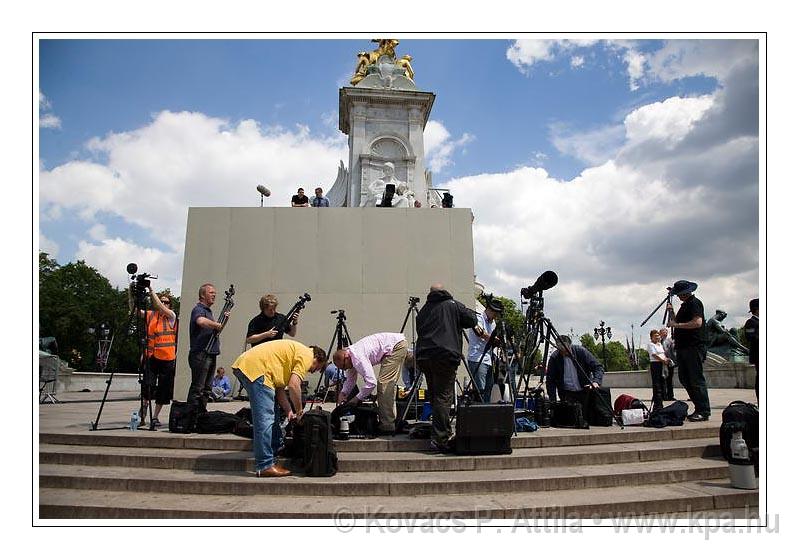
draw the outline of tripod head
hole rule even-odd
[[[336,314],[337,316],[337,320],[341,322],[346,320],[345,311],[346,310],[340,309],[336,310],[331,310],[330,313],[332,314]]]
[[[408,301],[410,307],[412,307],[416,308],[417,304],[421,301],[419,297],[411,296]]]

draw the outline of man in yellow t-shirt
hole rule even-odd
[[[315,346],[308,347],[294,340],[277,340],[267,343],[257,345],[240,355],[232,366],[234,374],[247,392],[250,400],[253,422],[253,448],[256,465],[256,475],[260,477],[273,477],[289,475],[290,471],[275,464],[275,459],[280,438],[280,424],[275,421],[275,402],[279,404],[289,419],[298,418],[302,415],[301,393],[301,382],[307,373],[323,369],[328,361],[325,350]]]

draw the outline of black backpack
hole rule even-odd
[[[551,421],[552,426],[558,428],[568,428],[589,429],[589,424],[584,418],[582,404],[575,402],[560,401],[551,403],[551,410],[552,414]]]
[[[671,404],[659,410],[652,412],[643,425],[648,427],[661,428],[668,426],[682,426],[688,414],[688,405],[682,401],[676,401]]]
[[[300,434],[303,444],[302,464],[306,475],[314,477],[333,476],[338,471],[338,458],[333,443],[333,436],[331,426],[331,416],[329,412],[317,409],[303,414],[301,424],[295,427],[293,434],[296,439]],[[298,426],[302,428],[298,435]]]
[[[197,417],[196,428],[197,433],[208,434],[233,433],[240,419],[237,415],[217,410],[199,414]]]
[[[169,431],[175,433],[192,433],[196,431],[197,419],[200,409],[197,404],[176,401],[172,401],[169,416]]]
[[[720,446],[723,457],[730,462],[731,456],[731,442],[734,432],[741,431],[744,439],[747,444],[751,457],[755,456],[754,449],[758,448],[759,444],[758,423],[758,409],[756,405],[739,401],[733,401],[723,410],[722,417],[722,423],[720,427]]]

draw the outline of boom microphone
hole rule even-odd
[[[267,188],[262,185],[258,185],[256,188],[259,193],[264,196],[268,197],[271,195],[271,191]]]

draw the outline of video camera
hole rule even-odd
[[[140,304],[140,308],[144,308],[143,304],[146,299],[147,294],[147,290],[151,285],[150,279],[156,279],[159,277],[146,273],[137,274],[138,266],[136,263],[129,263],[126,268],[127,272],[131,277],[131,279],[132,289],[135,301]]]
[[[520,293],[523,298],[528,299],[532,299],[539,293],[555,286],[558,282],[558,277],[556,273],[552,271],[544,271],[537,279],[533,285],[521,289]]]

